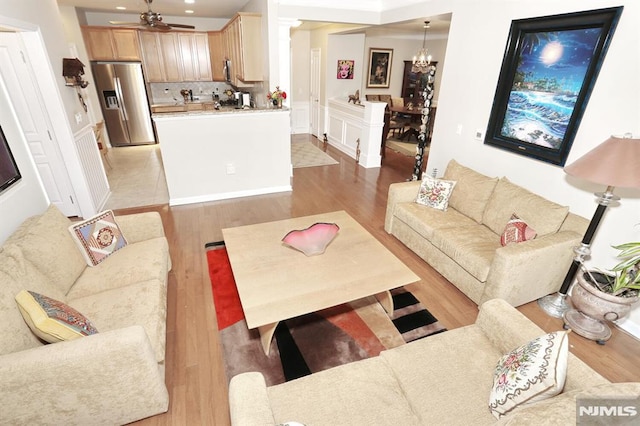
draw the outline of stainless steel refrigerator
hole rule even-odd
[[[147,144],[156,143],[150,112],[149,103],[141,63],[111,62],[92,62],[92,70],[108,135],[112,146],[121,146]]]

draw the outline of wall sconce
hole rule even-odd
[[[89,82],[83,80],[82,75],[84,75],[84,65],[79,59],[75,58],[63,58],[63,73],[62,73],[65,78],[66,84],[68,86],[79,86],[82,88],[86,88],[89,84]]]

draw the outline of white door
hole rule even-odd
[[[318,48],[311,49],[310,62],[310,95],[311,133],[316,137],[321,138],[320,121],[320,82],[321,60],[321,50]]]
[[[49,117],[41,101],[42,95],[34,83],[32,66],[27,63],[28,59],[21,48],[21,43],[16,33],[7,33],[0,33],[0,76],[5,84],[22,130],[24,134],[44,187],[50,202],[58,207],[61,212],[67,216],[79,216],[79,208],[76,203],[68,173],[59,151],[57,142],[54,138],[54,133],[51,129]]]

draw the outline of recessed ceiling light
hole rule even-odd
[[[119,10],[126,10],[126,7],[122,6],[117,6],[116,9]]]
[[[193,14],[195,12],[192,10],[185,10],[185,13],[189,14]]]
[[[187,4],[194,4],[195,2],[195,0],[185,0],[183,1]]]

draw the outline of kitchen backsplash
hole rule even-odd
[[[150,90],[149,93],[151,104],[182,102],[181,89],[192,90],[194,98],[199,98],[199,100],[212,100],[212,95],[217,92],[221,100],[226,100],[229,98],[223,92],[228,89],[234,90],[228,84],[221,82],[183,82],[181,83],[149,83]],[[266,92],[261,85],[257,85],[250,88],[240,88],[241,91],[249,92],[255,100],[258,107],[264,107],[266,104]]]

